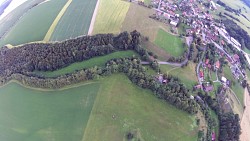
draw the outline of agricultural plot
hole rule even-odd
[[[188,88],[192,89],[195,84],[197,84],[197,77],[195,71],[196,73],[195,68],[195,64],[191,62],[189,62],[188,66],[183,68],[178,67],[174,67],[167,65],[161,65],[160,68],[163,73],[168,73],[166,74],[171,75],[179,78],[183,84],[184,83]]]
[[[167,25],[163,23],[150,18],[148,17],[151,16],[156,12],[152,9],[149,9],[142,6],[136,5],[138,4],[131,3],[125,19],[122,25],[122,31],[132,31],[136,29],[138,31],[144,36],[146,36],[150,38],[148,39],[152,42],[154,41],[157,35],[159,28],[161,28],[165,30],[170,32],[170,26],[165,26]]]
[[[83,69],[84,68],[88,68],[96,66],[104,66],[107,61],[116,58],[122,58],[127,57],[138,56],[135,52],[131,51],[118,51],[120,52],[115,52],[108,55],[97,57],[81,62],[76,63],[72,64],[71,65],[61,69],[51,72],[33,72],[39,75],[45,76],[48,77],[53,77],[66,74],[69,73],[71,73],[77,70]]]
[[[185,140],[186,141],[193,141],[197,140],[197,128],[196,124],[195,117],[191,116],[184,112],[156,98],[150,91],[144,90],[132,84],[125,75],[116,74],[102,80],[102,86],[101,86],[88,122],[86,130],[83,137],[83,141],[88,141],[92,140],[101,141],[115,141],[126,140],[126,134],[130,132],[134,133],[135,138],[140,140],[155,141],[164,141],[168,140],[179,141]]]
[[[0,134],[0,141],[18,141],[22,140],[29,141],[47,141],[51,140],[56,141],[81,141],[86,126],[92,109],[93,104],[95,100],[100,84],[98,83],[87,84],[79,87],[66,90],[48,91],[41,91],[28,89],[21,86],[15,83],[11,83],[6,86],[0,88]]]
[[[161,29],[158,32],[156,39],[154,42],[156,45],[164,49],[165,51],[173,56],[177,57],[182,55],[184,52],[185,48],[183,46],[182,42],[180,38],[176,36],[174,36],[168,33]]]
[[[130,4],[130,3],[126,1],[116,0],[100,0],[100,4],[98,10],[96,18],[94,25],[93,34],[106,33],[119,33],[121,30],[122,24],[125,18],[129,8]]]
[[[33,8],[26,13],[12,28],[0,42],[0,46],[2,46],[6,44],[10,44],[15,45],[21,44],[34,41],[42,41],[49,28],[52,23],[60,11],[67,1],[68,0],[52,0],[43,3]]]
[[[37,4],[43,1],[44,0],[29,0],[27,1],[15,9],[1,20],[0,21],[0,39],[14,26],[23,15],[33,7],[33,5]]]
[[[81,35],[86,35],[88,32],[92,17],[94,11],[96,6],[97,0],[73,0],[69,7],[67,9],[64,14],[61,18],[54,31],[50,40],[53,41],[61,41],[66,39],[73,38],[77,37]]]
[[[242,86],[241,86],[237,80],[236,81],[232,74],[230,68],[227,66],[223,68],[225,77],[229,80],[231,81],[232,88],[231,86],[231,88],[234,92],[240,101],[242,104],[244,100],[244,90]]]

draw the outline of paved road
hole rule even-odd
[[[215,42],[213,40],[212,43],[214,43],[215,46],[222,51],[223,51],[223,53],[227,55],[227,57],[231,58],[233,60],[231,56],[219,45]],[[239,70],[242,70],[240,69],[239,68],[237,64],[233,65]],[[244,78],[244,76],[242,72],[240,71],[239,71],[243,78]]]

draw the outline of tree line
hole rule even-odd
[[[139,54],[145,60],[150,60],[150,58],[147,50],[141,47],[141,37],[140,32],[134,31],[130,33],[126,32],[118,34],[120,35],[115,36],[112,34],[101,34],[93,36],[86,36],[61,42],[51,43],[40,43],[26,44],[15,48],[9,49],[6,47],[0,48],[0,77],[9,76],[16,73],[26,74],[33,71],[53,71],[67,66],[73,63],[83,61],[92,58],[96,56],[100,56],[109,54],[115,51],[124,50],[133,50]]]

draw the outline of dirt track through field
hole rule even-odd
[[[100,1],[101,0],[98,0],[96,4],[96,5],[92,18],[91,23],[89,28],[88,35],[92,35],[92,34],[94,27],[95,22],[97,14]]]
[[[245,94],[244,92],[245,97],[244,102],[246,107],[241,121],[241,130],[242,132],[240,136],[240,141],[250,141],[250,131],[249,133],[250,129],[250,97],[248,92],[246,88],[245,90]]]

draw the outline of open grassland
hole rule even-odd
[[[33,5],[39,3],[43,1],[44,0],[29,0],[27,1],[21,5],[19,6],[11,12],[1,20],[0,21],[0,39],[12,28],[25,13],[31,9]]]
[[[136,5],[138,4],[131,3],[129,10],[124,21],[122,25],[122,31],[132,31],[136,29],[138,31],[144,36],[148,37],[150,42],[145,42],[143,43],[143,47],[147,48],[150,51],[158,55],[159,59],[164,60],[168,60],[171,55],[165,51],[164,50],[164,49],[159,47],[152,43],[156,38],[158,31],[160,28],[170,32],[170,27],[165,25],[166,24],[157,21],[150,18],[148,17],[155,13],[153,9],[149,9],[142,6]]]
[[[170,34],[161,29],[159,29],[156,39],[154,42],[156,45],[162,48],[168,53],[171,55],[176,57],[180,56],[184,53],[184,49],[185,49],[182,44],[182,42],[180,38],[176,36]]]
[[[100,0],[100,5],[99,5],[97,14],[96,19],[94,25],[93,34],[104,33],[119,33],[121,30],[122,24],[125,18],[129,8],[130,4],[129,2],[120,0]]]
[[[21,86],[15,83],[11,83],[6,86],[0,88],[0,138],[1,141],[18,141],[22,140],[29,141],[81,141],[86,126],[93,106],[94,101],[100,85],[99,83],[94,83],[66,90],[58,91],[40,91],[28,89]]]
[[[97,57],[81,62],[74,63],[64,68],[51,72],[47,71],[48,72],[35,72],[36,74],[48,77],[53,77],[66,74],[71,73],[77,70],[83,69],[84,68],[88,68],[96,66],[104,66],[107,61],[116,58],[122,58],[126,57],[139,56],[133,51],[118,51],[120,52],[115,52],[108,55]]]
[[[129,132],[135,133],[136,137],[141,140],[156,141],[174,140],[177,141],[192,141],[197,140],[197,128],[195,117],[190,115],[183,111],[179,110],[163,101],[158,99],[149,91],[135,86],[125,75],[115,74],[111,76],[103,78],[97,82],[91,83],[68,89],[51,91],[41,91],[25,88],[16,83],[12,83],[0,88],[0,121],[0,140],[13,141],[25,140],[28,141],[45,141],[49,140],[58,141],[86,141],[95,140],[110,141],[125,140],[125,136]]]
[[[89,27],[91,22],[92,16],[96,6],[97,0],[73,0],[69,7],[67,9],[64,14],[61,18],[54,31],[52,35],[50,40],[53,41],[61,41],[70,38],[74,38],[79,36],[88,34]]]
[[[241,104],[243,104],[244,94],[244,90],[242,86],[240,84],[233,76],[229,67],[230,66],[227,66],[223,68],[224,70],[224,74],[227,79],[231,81],[232,85],[231,88],[238,98],[240,100]]]
[[[117,74],[102,80],[102,84],[92,110],[87,127],[85,131],[83,141],[91,141],[89,140],[98,141],[117,141],[126,140],[125,135],[129,132],[135,132],[137,139],[151,141],[164,141],[168,140],[175,141],[193,141],[197,140],[197,128],[195,118],[184,112],[179,110],[172,106],[158,99],[149,91],[139,88],[131,83],[126,76]]]
[[[195,84],[197,84],[197,77],[195,71],[196,73],[195,68],[195,64],[191,62],[189,62],[188,66],[183,68],[178,67],[174,67],[167,65],[161,65],[160,68],[163,73],[168,73],[166,74],[171,75],[179,78],[183,84],[184,83],[188,88],[192,89]]]
[[[60,11],[67,1],[68,0],[53,0],[46,2],[39,5],[35,7],[28,11],[6,35],[0,42],[0,46],[7,44],[17,45],[20,44],[34,41],[38,41],[43,40],[43,39],[47,32],[49,28]]]
[[[150,38],[148,39],[152,42],[154,41],[157,35],[159,28],[161,28],[165,30],[170,32],[170,26],[166,26],[166,24],[159,22],[153,19],[152,19],[148,17],[152,15],[156,12],[152,9],[149,9],[142,6],[136,5],[138,4],[131,3],[129,10],[126,16],[125,20],[122,25],[122,31],[132,31],[136,29],[138,31],[144,36],[146,36]]]

